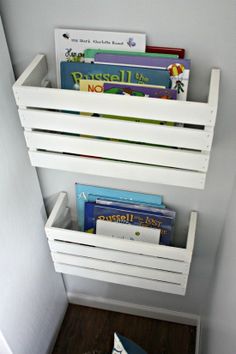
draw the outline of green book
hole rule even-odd
[[[121,55],[136,56],[152,57],[169,58],[179,58],[179,56],[177,55],[172,54],[156,53],[139,52],[119,51],[113,50],[93,49],[86,49],[84,52],[84,60],[86,63],[90,63],[94,61],[95,55],[98,53],[105,53]]]

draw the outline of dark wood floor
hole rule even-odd
[[[96,354],[111,354],[113,343],[113,333],[117,332],[131,339],[141,346],[149,354],[194,354],[196,332],[196,328],[192,326],[178,324],[151,319],[108,311],[81,306],[73,305],[69,305],[54,349],[53,354],[79,354],[92,353],[97,350]]]

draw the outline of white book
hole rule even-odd
[[[81,57],[81,59],[85,49],[94,49],[117,50],[122,51],[145,52],[146,46],[146,34],[140,33],[109,32],[104,31],[100,31],[69,29],[55,29],[55,42],[56,60],[57,80],[57,84],[59,88],[61,86],[60,77],[60,65],[61,61],[73,61],[73,58]]]
[[[117,238],[152,243],[159,244],[160,238],[160,229],[154,228],[145,227],[136,225],[122,223],[118,223],[109,221],[101,220],[97,220],[96,225],[96,234],[98,234]]]

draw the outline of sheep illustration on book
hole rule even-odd
[[[176,89],[178,94],[181,92],[184,92],[183,74],[185,68],[183,64],[176,63],[168,66],[168,71],[169,71],[172,82],[172,86],[174,80],[175,84],[173,88]]]
[[[133,47],[136,46],[136,42],[135,44],[134,38],[129,38],[127,43],[129,47]]]

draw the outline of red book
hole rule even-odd
[[[171,54],[178,55],[180,59],[181,58],[183,59],[185,55],[185,49],[181,48],[174,48],[166,47],[150,46],[146,46],[146,52],[151,53],[158,53]]]

